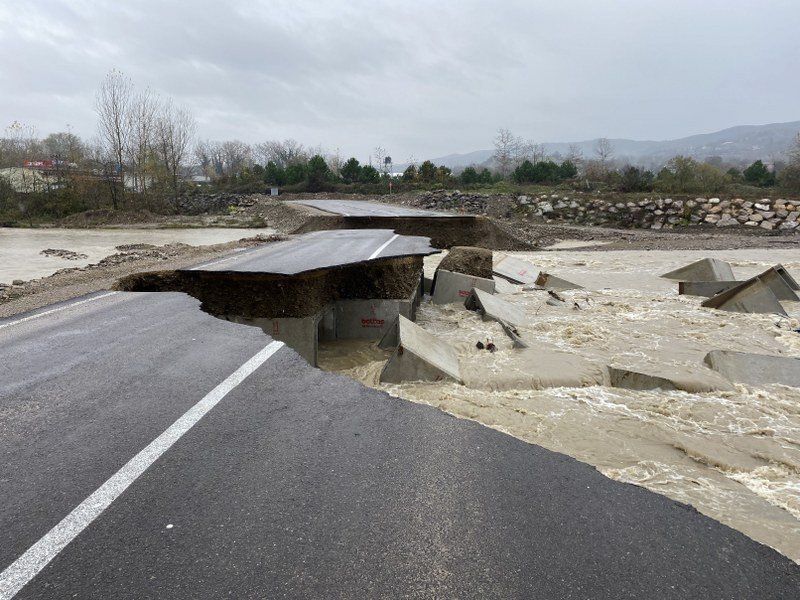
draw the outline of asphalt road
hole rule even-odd
[[[430,217],[451,218],[455,215],[447,213],[363,201],[353,200],[341,200],[331,199],[329,200],[304,200],[286,201],[287,204],[298,204],[311,207],[334,214],[347,217]]]
[[[440,251],[431,247],[427,237],[397,235],[392,230],[380,229],[358,229],[321,231],[304,234],[289,240],[270,244],[195,268],[210,271],[256,272],[292,275],[307,271],[381,258],[414,255],[429,255]]]
[[[117,293],[97,296],[0,323],[0,599],[11,597],[14,581],[28,581],[17,598],[633,598],[798,598],[800,567],[775,552],[679,504],[645,490],[606,479],[589,466],[431,408],[396,399],[347,379],[315,370],[286,347],[278,348],[258,329],[224,322],[199,312],[196,301],[180,294]],[[103,482],[130,473],[131,458],[178,425],[186,430],[125,485],[118,484],[107,509],[96,496],[62,532],[59,522],[99,488],[110,495]],[[209,411],[185,428],[186,416],[213,396]],[[66,539],[72,540],[47,563],[47,550]],[[37,544],[54,527],[43,549]],[[231,378],[246,367],[250,375]]]

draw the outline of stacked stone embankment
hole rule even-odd
[[[254,195],[248,194],[216,193],[218,194],[198,194],[181,196],[178,200],[178,212],[181,214],[190,215],[223,213],[229,210],[233,207],[246,207],[253,206],[256,201]]]
[[[456,191],[428,192],[420,195],[413,204],[433,210],[450,210],[474,214],[509,216],[513,213],[543,220],[588,225],[604,225],[656,230],[695,226],[723,228],[757,229],[780,232],[800,231],[800,200],[773,199],[747,200],[739,198],[723,199],[716,197],[677,198],[653,196],[638,199],[593,197],[587,194],[541,194],[536,196],[488,195],[467,193]]]

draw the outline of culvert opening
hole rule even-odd
[[[353,347],[364,347],[381,338],[398,314],[413,320],[422,295],[423,257],[419,255],[384,258],[292,274],[228,271],[178,270],[140,273],[124,277],[117,282],[113,289],[134,292],[183,292],[199,300],[203,311],[220,319],[258,327],[273,338],[283,341],[313,365],[318,366],[320,344],[347,349],[339,342],[352,340]]]

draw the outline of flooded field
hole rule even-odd
[[[750,250],[715,252],[589,252],[572,250],[555,252],[511,253],[548,272],[584,286],[583,290],[559,292],[567,302],[557,307],[547,304],[547,292],[517,290],[501,297],[524,308],[529,320],[517,330],[542,361],[523,363],[500,327],[457,305],[437,306],[423,302],[416,322],[456,348],[467,385],[436,383],[379,384],[378,377],[387,355],[368,343],[346,342],[321,347],[320,360],[322,367],[342,372],[399,397],[430,405],[592,464],[608,477],[642,486],[685,503],[800,562],[800,389],[778,385],[763,386],[729,385],[701,365],[706,352],[721,349],[800,357],[800,303],[784,302],[790,318],[724,312],[700,307],[701,298],[677,295],[677,284],[657,276],[709,255],[731,262],[737,279],[744,279],[780,262],[797,278],[800,273],[800,252],[783,250]],[[698,382],[697,391],[635,391],[608,387],[605,366],[633,368]],[[499,349],[494,355],[474,345],[490,337]],[[430,257],[425,267],[431,274],[441,257]]]
[[[16,279],[26,280],[48,276],[63,268],[80,267],[96,262],[116,252],[115,247],[120,245],[142,243],[157,245],[172,243],[182,243],[195,246],[222,243],[263,234],[268,235],[276,232],[270,228],[250,229],[215,228],[173,229],[58,229],[0,228],[0,282],[10,283]],[[40,254],[45,249],[63,249],[87,256],[85,259],[73,260]]]

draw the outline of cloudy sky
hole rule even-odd
[[[800,3],[796,0],[694,0],[424,1],[194,0],[188,3],[163,0],[0,1],[0,132],[15,120],[34,126],[40,136],[69,129],[87,139],[95,132],[94,96],[101,81],[112,68],[127,74],[138,88],[149,87],[189,108],[197,119],[199,137],[216,140],[239,139],[250,143],[289,138],[366,160],[376,146],[384,147],[397,162],[489,148],[499,127],[536,142],[575,141],[594,138],[670,139],[741,125],[800,120]]]

